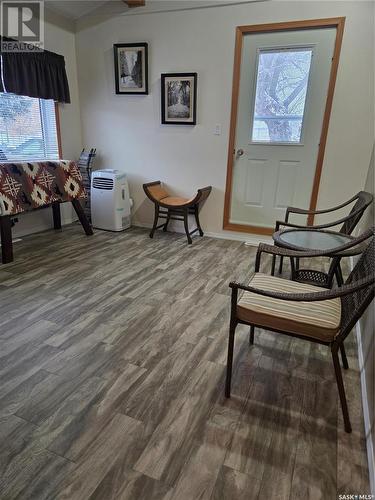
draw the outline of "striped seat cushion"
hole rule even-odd
[[[339,298],[322,301],[308,302],[300,302],[270,298],[246,291],[240,299],[237,305],[237,315],[239,319],[255,325],[305,336],[325,341],[332,341],[339,331],[341,316],[341,302]],[[308,293],[322,291],[321,288],[280,278],[259,273],[255,273],[250,282],[249,286],[268,291],[288,293]]]

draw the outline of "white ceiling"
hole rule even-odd
[[[106,19],[121,15],[135,15],[180,10],[187,10],[200,8],[215,7],[221,5],[227,5],[245,3],[249,3],[268,0],[146,0],[146,5],[142,7],[129,8],[122,0],[46,0],[45,4],[49,12],[56,14],[51,21],[58,24],[62,22],[70,23],[72,30],[78,30],[91,25],[96,24]],[[59,19],[55,19],[57,14]]]
[[[68,19],[75,21],[92,12],[103,5],[110,2],[107,0],[46,0],[45,5],[50,9]],[[127,7],[123,4],[125,11]]]

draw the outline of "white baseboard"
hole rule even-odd
[[[151,229],[152,225],[153,224],[145,223],[141,222],[132,220],[131,223],[132,226],[137,227],[148,229]]]
[[[235,241],[242,241],[246,244],[252,246],[258,246],[260,242],[265,243],[271,244],[274,242],[270,236],[256,235],[252,235],[243,233],[229,232],[222,232],[218,233],[214,232],[204,231],[204,235],[210,237],[218,239],[223,239]],[[132,221],[133,225],[144,228],[151,229],[152,225],[153,224],[136,221]],[[172,231],[181,234],[185,234],[183,230],[177,227],[173,227]]]
[[[252,235],[245,233],[240,233],[232,232],[234,233],[222,232],[218,233],[212,232],[205,232],[205,235],[213,238],[230,240],[239,241],[243,241],[246,245],[253,246],[257,246],[261,243],[273,244],[273,240],[270,236],[260,235],[255,235],[257,234]]]
[[[51,222],[51,224],[47,224],[43,223],[45,224],[34,224],[20,230],[18,229],[17,224],[15,225],[13,229],[13,233],[15,238],[21,238],[25,236],[38,233],[43,232],[47,230],[53,229],[53,226]],[[75,221],[74,218],[68,218],[64,219],[62,216],[62,220],[61,222],[62,226],[68,225]]]
[[[369,472],[371,494],[375,496],[375,456],[373,444],[370,414],[367,395],[367,389],[366,376],[364,366],[364,360],[362,346],[362,338],[360,321],[358,321],[356,325],[356,332],[358,351],[358,356],[360,373],[361,385],[362,405],[363,409],[366,443]]]
[[[14,243],[18,243],[18,242],[22,241],[22,238],[18,238],[18,237],[14,239],[12,237],[12,241],[13,245]],[[1,244],[0,242],[0,249],[2,245]]]
[[[30,226],[25,228],[19,229],[16,224],[13,230],[13,234],[14,234],[16,238],[21,238],[25,236],[45,231],[46,230],[51,228],[45,224],[34,224]]]

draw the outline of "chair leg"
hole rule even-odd
[[[290,278],[293,282],[295,280],[297,276],[296,271],[295,260],[294,258],[290,258],[290,263],[291,271]]]
[[[335,271],[336,278],[338,286],[340,287],[343,285],[344,281],[340,264],[339,262],[338,264]]]
[[[338,348],[337,344],[332,346],[331,350],[334,367],[336,378],[339,394],[342,409],[345,431],[350,434],[352,430],[350,420],[344,386],[343,382],[341,369],[338,354]]]
[[[296,270],[298,269],[296,265],[297,261],[297,259],[295,259],[292,257],[290,257],[290,264],[292,281],[295,278],[296,274]]]
[[[54,229],[56,229],[57,230],[62,228],[61,222],[61,218],[60,203],[58,202],[53,202],[52,205],[53,221],[54,225]]]
[[[279,274],[282,274],[283,266],[283,256],[280,256],[279,267]]]
[[[168,223],[169,225],[171,214],[170,216],[170,212],[168,209],[168,213],[167,216],[166,221],[163,227],[163,231],[166,232],[168,227]]]
[[[184,209],[184,226],[188,242],[188,244],[192,244],[192,240],[190,234],[189,235],[188,218],[188,210],[186,209]]]
[[[198,208],[198,206],[195,206],[194,212],[196,224],[200,235],[202,238],[204,234],[200,224]]]
[[[254,334],[255,328],[252,324],[252,326],[250,326],[249,343],[251,345],[255,344],[254,343]]]
[[[231,390],[232,367],[233,360],[234,340],[235,332],[237,324],[236,321],[231,320],[230,324],[228,344],[227,365],[226,377],[225,392],[225,397],[230,398]]]
[[[275,273],[276,259],[276,255],[273,255],[272,257],[271,274],[273,277]]]
[[[340,350],[341,354],[342,362],[344,369],[346,369],[346,371],[349,367],[348,362],[344,345],[344,343],[343,342],[340,346]]]
[[[13,255],[12,232],[12,223],[11,218],[8,214],[4,216],[0,217],[0,225],[1,243],[2,263],[4,264],[9,263],[13,261]]]
[[[87,236],[92,235],[93,235],[93,230],[91,225],[88,220],[80,203],[78,199],[72,199],[71,202],[75,211],[84,230]]]
[[[159,207],[156,203],[155,205],[154,218],[153,226],[149,235],[150,238],[153,238],[157,225],[158,220],[159,216]]]

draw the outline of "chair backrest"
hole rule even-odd
[[[93,163],[96,156],[96,148],[91,148],[90,151],[82,150],[78,162],[78,167],[82,177],[82,183],[85,189],[86,189],[87,197],[85,200],[81,200],[81,204],[83,208],[85,215],[91,223],[91,176]]]
[[[360,191],[356,196],[357,199],[349,214],[349,219],[345,221],[343,225],[340,230],[340,232],[346,234],[350,235],[353,231],[359,222],[363,214],[368,206],[372,203],[373,199],[373,195],[370,193],[364,191]]]
[[[96,156],[96,148],[91,148],[89,152],[84,149],[82,150],[78,161],[78,165],[81,167],[92,167],[93,162]]]
[[[342,318],[341,329],[342,333],[348,334],[358,320],[366,309],[373,299],[375,294],[375,284],[373,281],[371,284],[342,298]],[[375,273],[375,239],[374,235],[371,239],[369,244],[366,249],[362,254],[349,276],[345,284],[355,284],[369,278],[374,277]]]

